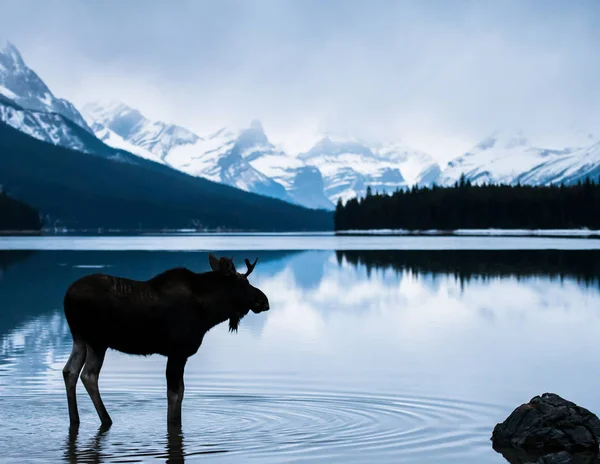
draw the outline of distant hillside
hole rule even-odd
[[[246,192],[182,173],[160,164],[145,160],[125,152],[111,149],[113,156],[87,154],[38,140],[0,122],[0,184],[9,185],[13,196],[28,203],[38,209],[44,217],[45,226],[59,226],[73,229],[104,228],[126,229],[203,228],[219,228],[243,230],[288,231],[331,230],[333,226],[333,214],[323,211],[311,210],[274,199]]]
[[[41,223],[38,211],[26,204],[11,197],[2,191],[0,194],[0,231],[6,232],[9,231],[39,231],[41,228]]]

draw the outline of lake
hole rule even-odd
[[[314,462],[507,463],[491,446],[490,435],[496,423],[504,420],[516,406],[543,392],[555,392],[597,413],[600,409],[596,375],[600,370],[600,241],[592,239],[433,237],[348,237],[292,235],[283,236],[71,237],[0,237],[0,454],[2,462],[183,462]],[[187,362],[182,431],[167,432],[165,359],[159,356],[136,357],[108,351],[98,386],[114,423],[108,431],[101,430],[90,399],[79,381],[78,394],[81,426],[78,433],[69,433],[67,405],[61,371],[71,350],[71,336],[62,311],[62,297],[71,281],[97,271],[144,280],[170,267],[183,266],[199,272],[208,270],[208,250],[231,257],[244,269],[244,258],[260,258],[250,281],[268,295],[272,310],[244,317],[237,334],[229,333],[226,322],[208,333],[198,353]]]

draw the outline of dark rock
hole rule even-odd
[[[502,455],[509,463],[514,464],[600,464],[600,459],[597,452],[587,452],[571,453],[564,451],[553,453],[542,453],[528,452],[512,448],[497,448],[496,451]]]
[[[546,455],[534,461],[531,461],[525,464],[598,464],[600,461],[595,453],[576,453],[572,455],[565,451]]]
[[[546,393],[535,397],[528,403],[520,406],[503,422],[496,425],[491,438],[495,450],[501,453],[510,463],[552,464],[581,463],[599,463],[598,457],[600,434],[600,419],[588,410],[551,393]]]
[[[551,454],[544,456],[540,458],[534,462],[526,463],[529,464],[571,464],[573,461],[571,455],[565,451],[560,452]]]

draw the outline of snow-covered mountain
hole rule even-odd
[[[164,159],[172,166],[185,172],[237,187],[247,191],[251,191],[278,198],[313,208],[333,209],[333,205],[324,195],[323,180],[319,171],[286,154],[273,145],[268,139],[260,122],[254,121],[246,128],[223,128],[199,140],[196,144],[176,148]]]
[[[85,152],[89,152],[88,148],[83,140],[79,137],[81,128],[73,124],[69,124],[67,119],[59,113],[47,113],[42,111],[28,110],[22,107],[15,102],[0,94],[0,120],[17,129],[37,139],[56,145],[67,146],[74,149]]]
[[[600,178],[600,141],[588,147],[574,150],[546,161],[518,177],[516,180],[523,184],[538,185],[544,185],[560,183],[569,184],[577,183],[579,181],[584,181],[588,178],[598,181]]]
[[[128,163],[135,162],[137,158],[129,154],[106,145],[92,134],[61,114],[25,109],[6,97],[0,95],[0,121],[17,130],[42,141],[81,152],[100,156]]]
[[[239,131],[235,144],[241,156],[255,169],[282,185],[294,202],[316,208],[332,209],[334,205],[325,195],[324,181],[320,171],[315,167],[307,165],[300,160],[279,149],[269,141],[260,122],[253,121],[249,128]]]
[[[86,153],[119,159],[127,159],[125,155],[104,144],[94,136],[94,133],[74,106],[66,100],[57,98],[35,72],[26,65],[21,55],[14,45],[7,42],[0,42],[0,121],[28,135],[45,142]]]
[[[442,185],[452,185],[464,174],[466,179],[476,184],[487,183],[499,183],[512,184],[516,183],[543,184],[566,181],[573,175],[587,171],[595,152],[593,148],[594,138],[591,134],[574,133],[570,136],[544,142],[533,142],[521,131],[498,131],[483,140],[467,153],[450,161],[436,182]]]
[[[323,181],[319,171],[277,149],[268,139],[259,121],[253,121],[248,128],[235,128],[227,127],[202,137],[182,127],[148,120],[138,111],[122,103],[113,101],[106,104],[98,102],[84,105],[82,112],[98,138],[113,146],[124,149],[149,159],[155,159],[183,172],[253,192],[314,208],[333,208],[333,204],[323,195]]]
[[[13,44],[0,39],[0,94],[25,109],[48,113],[57,113],[67,118],[91,133],[92,131],[74,106],[66,100],[57,98],[35,72],[26,65],[19,51]]]
[[[439,167],[435,161],[425,153],[411,150],[406,146],[399,144],[375,145],[371,148],[365,142],[328,136],[321,140],[308,151],[297,156],[304,162],[319,169],[323,176],[325,184],[325,193],[331,202],[336,202],[340,197],[344,202],[357,196],[364,196],[369,185],[374,191],[389,192],[418,183],[422,185],[428,184],[439,175]]]
[[[339,198],[345,201],[356,196],[364,196],[369,185],[374,191],[387,192],[414,185],[453,184],[463,174],[473,182],[546,184],[561,182],[570,183],[600,175],[600,141],[585,131],[567,131],[563,134],[546,134],[545,140],[535,140],[519,131],[499,131],[487,137],[466,153],[452,160],[442,171],[438,163],[429,155],[399,143],[375,143],[331,135],[325,136],[306,152],[293,157],[270,142],[260,122],[254,121],[247,127],[238,128],[228,127],[202,137],[181,126],[148,119],[138,111],[120,102],[91,103],[84,106],[81,113],[68,101],[55,96],[35,72],[27,66],[17,48],[10,43],[0,41],[0,121],[39,140],[82,152],[136,162],[139,157],[154,161],[184,172],[249,191],[310,207],[332,209]]]
[[[248,150],[261,149],[256,144],[258,140],[245,140],[243,136],[245,132],[228,128],[224,128],[218,131],[198,140],[195,144],[191,145],[176,147],[165,157],[165,161],[175,168],[196,176],[200,176],[211,180],[233,186],[245,190],[288,201],[292,201],[284,186],[254,168],[244,156]]]
[[[176,147],[196,144],[201,138],[183,127],[158,121],[152,121],[146,118],[138,111],[118,101],[111,101],[105,104],[98,102],[87,103],[82,109],[82,113],[89,125],[93,125],[94,131],[99,138],[114,146],[123,145],[123,141],[126,145],[118,148],[133,147],[139,147],[134,152],[146,158],[162,161]]]
[[[89,125],[97,138],[106,144],[117,149],[124,150],[143,158],[164,164],[164,162],[158,157],[144,148],[134,145],[125,140],[119,135],[112,131],[102,124],[90,121]]]
[[[373,151],[380,159],[393,162],[400,170],[407,182],[411,186],[416,184],[423,185],[431,185],[439,176],[441,172],[440,165],[428,154],[422,151],[416,150],[402,143],[394,142],[384,144],[377,144],[373,147]]]

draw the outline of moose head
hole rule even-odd
[[[255,313],[258,313],[269,310],[269,302],[267,296],[259,289],[250,284],[248,277],[255,268],[258,258],[252,264],[248,259],[244,259],[247,269],[244,274],[237,272],[232,258],[228,258],[224,257],[216,258],[213,254],[209,254],[209,263],[213,273],[219,276],[219,280],[227,290],[230,302],[229,327],[229,331],[237,331],[241,319],[251,310]]]

